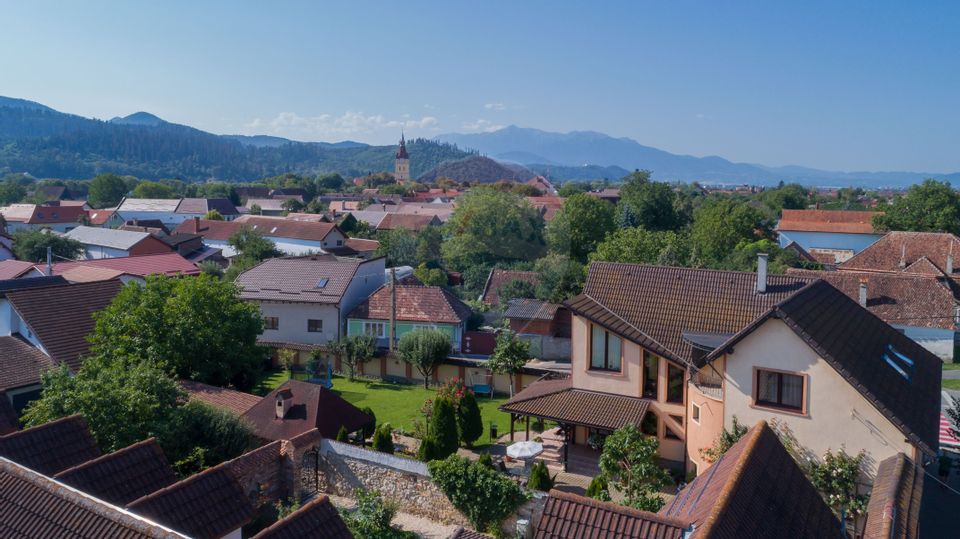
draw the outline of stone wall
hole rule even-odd
[[[447,524],[468,526],[469,522],[464,515],[455,509],[443,493],[431,480],[426,464],[325,439],[321,443],[317,464],[319,491],[352,498],[355,489],[378,490],[384,498],[398,503],[404,511]],[[304,467],[303,471],[309,481],[309,471]]]
[[[258,503],[264,499],[272,502],[288,496],[289,483],[283,474],[284,462],[281,441],[275,441],[248,452],[234,459],[220,465],[230,470],[241,486],[244,492],[253,503]]]

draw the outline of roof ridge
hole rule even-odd
[[[606,501],[603,501],[555,489],[551,489],[548,493],[549,496],[558,499],[590,506],[598,509],[602,509],[617,513],[624,514],[634,517],[651,520],[683,529],[689,528],[688,523],[674,517],[669,517],[664,515]]]
[[[564,379],[546,380],[539,380],[533,383],[542,382],[570,382],[570,385],[566,385],[555,390],[552,390],[545,393],[541,393],[520,399],[516,399],[522,392],[519,392],[506,402],[503,405],[520,403],[564,392],[573,390],[571,378],[562,378]]]
[[[31,427],[0,436],[0,440],[7,439],[14,439],[22,435],[26,435],[26,433],[43,431],[56,425],[78,420],[82,421],[84,425],[89,429],[89,427],[86,420],[82,414],[78,413],[66,416]]]
[[[140,448],[150,446],[160,448],[155,437],[150,437],[114,451],[86,461],[63,470],[53,475],[55,479],[67,474],[88,468],[116,456],[125,454]]]

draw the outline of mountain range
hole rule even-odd
[[[106,171],[148,179],[175,178],[191,181],[209,180],[250,181],[290,172],[306,173],[337,172],[347,177],[392,170],[395,146],[374,146],[354,141],[330,142],[301,142],[268,135],[218,135],[166,121],[146,111],[105,121],[64,113],[34,101],[0,96],[0,172],[27,172],[40,178],[84,179]],[[496,181],[496,176],[520,179],[527,174],[543,174],[555,181],[605,179],[616,180],[635,169],[651,169],[654,179],[666,181],[699,181],[705,183],[770,185],[783,181],[818,186],[906,187],[928,177],[960,183],[960,173],[942,174],[918,172],[837,172],[797,166],[775,167],[735,162],[716,156],[677,155],[624,138],[617,138],[589,130],[561,133],[511,126],[491,132],[441,135],[431,140],[419,139],[408,142],[412,177],[428,179],[443,176],[459,180]]]

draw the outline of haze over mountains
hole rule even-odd
[[[394,146],[372,146],[359,142],[300,142],[269,135],[216,135],[186,126],[170,123],[146,111],[102,121],[60,112],[44,105],[23,99],[0,97],[0,172],[27,172],[37,177],[88,178],[100,172],[128,174],[147,179],[170,178],[199,181],[210,179],[248,181],[288,172],[312,173],[338,172],[347,177],[392,169]],[[917,172],[834,172],[796,166],[776,167],[734,162],[715,156],[700,157],[674,154],[627,139],[590,131],[560,133],[510,126],[490,133],[446,134],[431,140],[419,139],[408,144],[413,177],[428,179],[444,175],[459,180],[495,181],[497,175],[513,172],[510,178],[532,172],[545,175],[556,181],[620,178],[635,168],[650,169],[657,180],[734,184],[770,185],[782,181],[822,186],[904,187],[930,177],[955,182],[960,181],[960,173],[940,174]],[[501,162],[497,163],[476,157],[478,153]]]

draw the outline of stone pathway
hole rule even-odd
[[[393,525],[406,531],[410,531],[425,539],[448,539],[459,526],[454,525],[447,525],[418,516],[402,512],[397,512],[392,522]],[[356,503],[354,499],[338,496],[328,495],[332,503],[337,507],[343,509],[351,510],[356,508]]]

